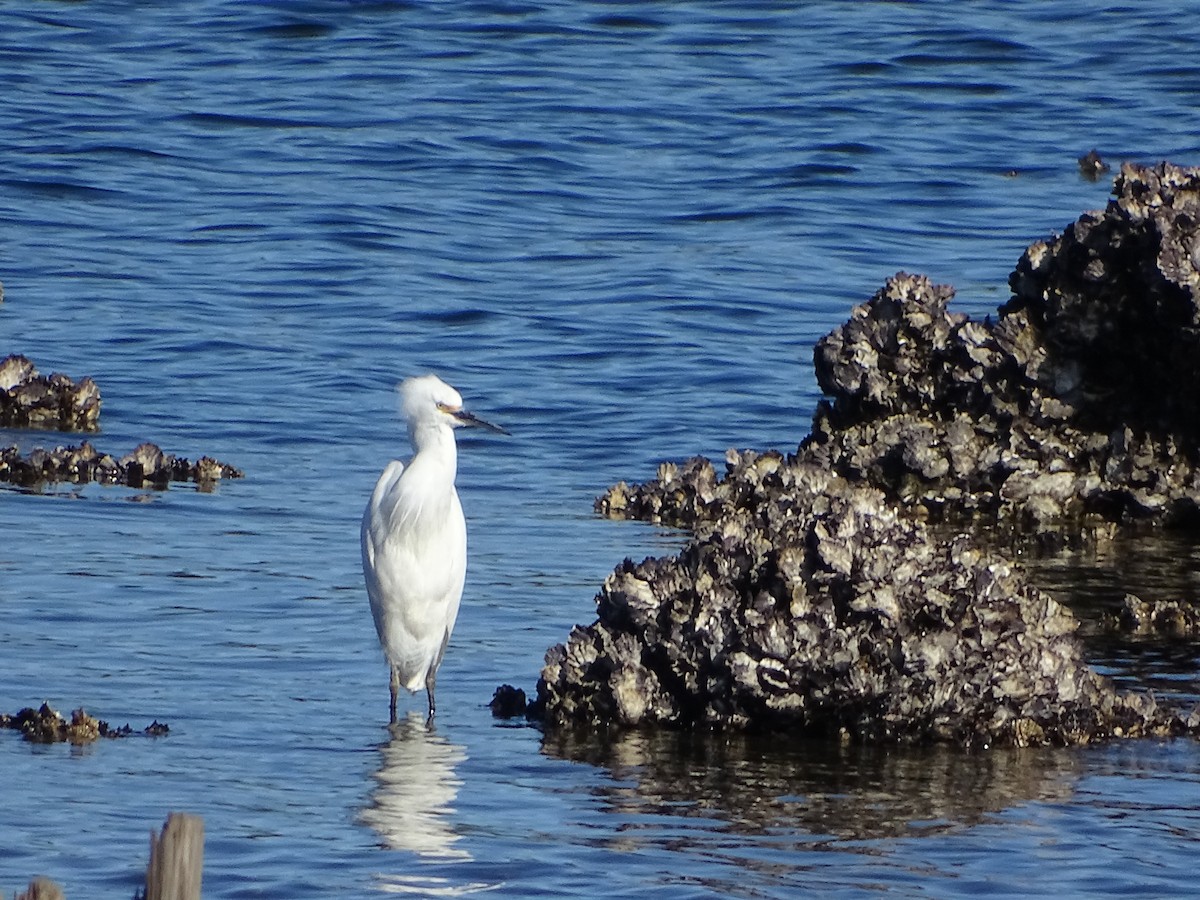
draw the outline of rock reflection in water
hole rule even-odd
[[[1082,549],[1026,558],[1024,564],[1031,580],[1040,588],[1071,607],[1083,622],[1085,631],[1095,630],[1103,615],[1118,613],[1125,593],[1133,593],[1147,601],[1180,600],[1196,603],[1200,598],[1200,535],[1194,532],[1173,532],[1169,531],[1114,537],[1098,541]]]
[[[377,784],[371,796],[371,805],[362,812],[362,820],[379,834],[388,848],[412,852],[423,857],[440,860],[469,860],[471,855],[457,846],[461,837],[454,829],[451,818],[462,781],[455,769],[467,759],[465,748],[451,742],[427,725],[424,716],[415,713],[390,726],[391,739],[380,747],[381,767],[373,776]]]
[[[1089,661],[1122,685],[1150,690],[1181,703],[1200,703],[1200,643],[1193,637],[1152,630],[1143,634],[1112,626],[1112,620],[1119,617],[1127,593],[1149,603],[1177,602],[1186,609],[1200,605],[1200,535],[1194,532],[1154,532],[1102,540],[1082,549],[1041,556],[1031,555],[1023,561],[1031,582],[1073,611],[1083,623],[1080,631]]]
[[[781,736],[630,732],[607,739],[590,735],[561,733],[548,736],[542,748],[549,755],[607,768],[614,783],[600,789],[608,812],[629,816],[701,817],[724,823],[723,831],[746,836],[792,834],[796,843],[816,848],[823,842],[918,836],[976,824],[992,815],[1029,802],[1065,802],[1071,796],[1080,763],[1077,753],[1052,748],[996,749],[974,755],[941,745],[922,748],[851,746],[829,741]],[[636,827],[622,829],[626,839]]]

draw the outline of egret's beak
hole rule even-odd
[[[480,427],[504,435],[509,435],[509,432],[502,428],[486,421],[463,409],[451,411],[451,415],[461,424],[465,426]]]

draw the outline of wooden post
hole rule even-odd
[[[63,890],[53,881],[40,875],[31,881],[26,891],[17,894],[14,900],[64,900]]]
[[[204,828],[202,817],[181,813],[170,813],[160,835],[150,834],[150,860],[146,872],[146,900],[201,900]]]

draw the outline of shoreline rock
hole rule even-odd
[[[827,395],[796,454],[729,453],[723,478],[704,459],[661,465],[655,482],[615,486],[596,502],[600,513],[691,529],[694,537],[677,556],[618,566],[597,597],[598,619],[549,651],[530,714],[550,728],[653,727],[794,730],[882,742],[946,741],[963,746],[1077,744],[1119,736],[1196,734],[1200,716],[1173,710],[1147,695],[1119,691],[1085,664],[1072,613],[1027,584],[1017,566],[979,549],[969,531],[976,524],[999,525],[1051,549],[1085,539],[1091,528],[1200,525],[1200,393],[1189,389],[1200,379],[1200,170],[1123,165],[1106,210],[1084,214],[1059,237],[1030,245],[1009,281],[1014,297],[981,323],[947,308],[954,290],[901,272],[815,347],[817,381]],[[927,528],[925,522],[953,524],[959,534]]]

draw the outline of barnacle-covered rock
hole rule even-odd
[[[193,481],[205,488],[220,478],[244,478],[244,473],[236,467],[205,457],[192,464],[188,459],[164,453],[156,444],[144,443],[119,459],[99,451],[87,440],[76,446],[59,446],[50,450],[38,448],[24,454],[16,447],[0,448],[0,480],[26,486],[52,482],[61,482],[117,484],[139,487],[166,488],[170,482]]]
[[[1121,608],[1116,614],[1106,617],[1105,624],[1112,629],[1143,636],[1154,635],[1173,637],[1192,637],[1200,633],[1200,609],[1195,604],[1176,599],[1147,601],[1134,594],[1125,594]]]
[[[22,427],[55,429],[67,431],[97,431],[101,402],[99,389],[90,377],[84,377],[77,382],[58,372],[48,376],[40,374],[32,361],[21,355],[11,355],[0,361],[0,427]]]
[[[1061,236],[1029,247],[1009,282],[1014,295],[992,320],[974,321],[949,309],[953,289],[900,272],[815,348],[816,377],[828,398],[818,407],[810,434],[793,455],[729,453],[723,477],[703,458],[661,466],[655,482],[617,485],[596,502],[598,512],[689,528],[695,536],[677,556],[618,566],[597,597],[598,620],[549,652],[532,712],[550,725],[659,725],[729,729],[790,728],[883,741],[943,740],[965,745],[1079,743],[1112,736],[1189,733],[1200,724],[1144,695],[1120,692],[1084,664],[1071,613],[1029,585],[1014,565],[979,549],[971,527],[983,523],[1053,548],[1126,523],[1200,524],[1200,367],[1200,169],[1123,166],[1107,209],[1084,215]]]
[[[1175,525],[1200,525],[1200,392],[1187,387],[1200,382],[1200,171],[1163,164],[1153,168],[1125,165],[1116,181],[1116,197],[1102,213],[1086,213],[1060,237],[1030,246],[1010,280],[1014,294],[995,319],[978,322],[948,309],[954,290],[919,276],[900,273],[815,346],[816,380],[827,395],[795,457],[879,488],[921,517],[964,522],[983,516],[1040,538],[1071,539],[1109,521]],[[709,516],[710,497],[754,489],[748,471],[732,471],[720,482],[706,459],[693,459],[679,467],[664,464],[655,483],[612,489],[596,506],[604,514],[689,526]]]
[[[849,321],[818,342],[814,356],[818,382],[831,399],[821,404],[800,455],[872,484],[938,517],[985,513],[1040,533],[1061,523],[1074,533],[1099,520],[1138,520],[1171,525],[1200,521],[1200,393],[1186,386],[1200,383],[1200,171],[1164,164],[1151,168],[1125,165],[1115,183],[1115,198],[1104,211],[1084,214],[1059,237],[1029,247],[1010,279],[1013,296],[994,321],[976,322],[947,309],[953,291],[922,276],[897,274],[867,303],[855,308]],[[1056,484],[1044,480],[1046,474],[1062,476]]]
[[[36,743],[52,743],[69,742],[73,744],[84,744],[93,742],[101,738],[116,738],[135,734],[129,724],[114,729],[106,722],[92,717],[81,708],[74,710],[69,720],[44,702],[39,708],[26,707],[14,714],[0,714],[0,728],[8,728],[21,731],[26,740]],[[154,736],[162,736],[169,732],[168,726],[156,721],[139,733]]]
[[[795,729],[868,741],[909,742],[946,741],[968,746],[1083,743],[1120,734],[1178,734],[1191,727],[1182,717],[1143,698],[1118,692],[1085,664],[1075,634],[1077,622],[1071,612],[1028,584],[1017,567],[977,549],[966,535],[941,542],[876,489],[851,483],[809,464],[775,469],[773,486],[747,503],[722,503],[716,517],[676,557],[624,563],[607,579],[597,599],[599,620],[549,652],[534,711],[553,727],[573,724],[733,729]]]
[[[240,469],[203,455],[195,464],[165,453],[156,444],[144,442],[120,459],[101,453],[87,440],[78,445],[49,449],[38,447],[24,453],[15,446],[0,449],[0,481],[27,486],[56,481],[105,483],[164,488],[172,481],[194,481],[206,489],[219,479],[244,477]],[[13,354],[0,361],[0,427],[25,428],[48,428],[66,431],[98,431],[101,401],[99,389],[89,376],[75,382],[63,374],[41,375],[32,361],[23,355]]]

